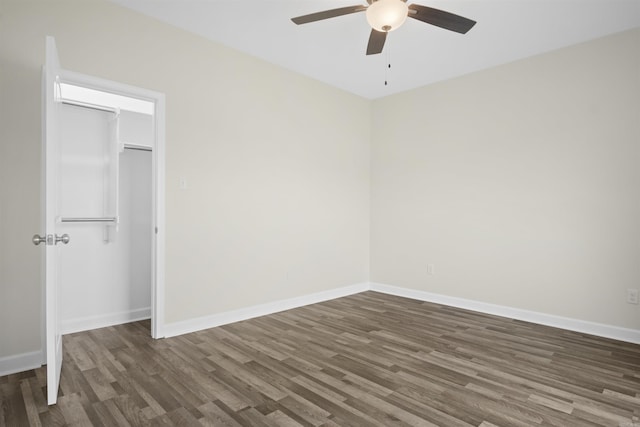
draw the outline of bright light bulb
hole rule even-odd
[[[403,0],[376,0],[367,8],[366,13],[367,20],[371,27],[380,32],[388,32],[396,29],[402,25],[406,19],[408,14],[408,6]]]

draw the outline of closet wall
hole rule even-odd
[[[153,139],[152,116],[122,111],[119,118],[119,140],[137,148],[127,148],[120,152],[109,149],[115,142],[115,114],[81,107],[63,105],[61,130],[60,211],[62,217],[106,218],[116,213],[109,200],[114,193],[114,182],[117,186],[119,223],[84,222],[62,223],[62,232],[69,234],[71,241],[60,253],[59,285],[60,289],[59,307],[62,333],[68,333],[132,321],[150,317],[151,286],[152,192],[152,160],[150,148]],[[118,181],[113,179],[113,153],[118,157]]]

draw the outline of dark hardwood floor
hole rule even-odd
[[[169,339],[151,340],[148,322],[139,322],[64,336],[64,360],[58,405],[46,406],[45,368],[0,378],[0,426],[148,426],[428,426],[609,426],[640,427],[640,346],[373,292],[364,293]]]

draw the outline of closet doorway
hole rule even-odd
[[[152,192],[151,158],[153,151],[153,104],[148,102],[126,105],[127,97],[118,97],[112,102],[93,99],[104,93],[61,82],[60,131],[59,207],[60,233],[70,235],[73,240],[60,252],[58,273],[60,303],[59,310],[60,332],[65,334],[150,318],[151,314]]]
[[[59,120],[58,219],[60,233],[70,235],[70,243],[60,252],[58,270],[58,318],[60,334],[65,334],[151,318],[151,336],[161,338],[161,295],[158,284],[162,282],[161,241],[163,185],[160,178],[162,148],[159,143],[163,114],[159,115],[158,100],[148,96],[141,97],[141,90],[79,74],[62,72],[57,86],[59,102]]]

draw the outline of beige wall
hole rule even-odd
[[[40,64],[31,63],[25,58],[15,58],[16,47],[8,45],[5,29],[7,19],[0,8],[0,357],[40,350],[41,344],[41,311],[40,260],[39,253],[30,241],[30,237],[40,230],[40,108]],[[18,84],[30,80],[33,84]]]
[[[640,329],[640,306],[625,303],[627,288],[640,288],[640,30],[634,30],[375,101],[372,108],[372,146],[371,281],[621,327]],[[429,276],[427,265],[434,264],[434,274]]]
[[[63,68],[166,93],[167,112],[167,209],[166,322],[173,322],[368,281],[369,215],[369,158],[370,104],[365,100],[221,46],[107,2],[92,0],[57,1],[3,0],[0,7],[1,108],[0,255],[0,358],[40,349],[41,299],[40,276],[40,251],[30,243],[30,236],[39,231],[40,191],[40,69],[44,59],[44,36],[55,36]],[[180,177],[187,178],[189,189],[179,190]]]

